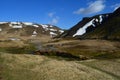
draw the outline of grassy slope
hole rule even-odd
[[[97,58],[106,59],[104,58],[109,59],[116,58],[120,58],[120,46],[117,44],[120,44],[120,42],[109,41],[103,40],[61,40],[61,41],[50,43],[46,45],[53,45],[59,49],[60,50],[65,51],[74,55],[80,56],[82,56],[80,55],[85,56],[89,58],[95,58],[99,59]]]
[[[88,62],[82,62],[76,61],[78,62],[73,61],[69,61],[59,60],[52,59],[42,56],[36,55],[22,54],[15,54],[1,53],[0,51],[0,66],[4,66],[2,70],[2,80],[35,80],[119,80],[119,77],[116,77],[112,75],[105,72],[105,70],[108,70],[109,73],[113,73],[117,76],[120,76],[119,73],[119,69],[120,63],[108,61],[105,63],[107,66],[107,64],[110,65],[114,63],[110,68],[105,68],[104,66],[98,67],[99,69],[94,68],[84,65]],[[89,64],[91,65],[93,64],[99,66],[104,64],[104,63],[101,62],[99,64],[91,61]],[[115,64],[116,65],[118,66],[115,68],[113,68]],[[102,68],[104,68],[102,72],[100,69]],[[112,68],[109,72],[109,70],[112,66]],[[113,72],[117,71],[117,73],[115,73]],[[99,61],[94,60],[97,62],[99,62]]]
[[[120,79],[120,70],[119,66],[120,64],[120,60],[118,59],[119,60],[114,59],[109,61],[107,60],[96,60],[89,62],[91,61],[86,62],[88,61],[80,62],[80,63],[90,67],[101,71],[113,76],[116,78]]]
[[[0,41],[0,52],[5,52],[15,54],[25,54],[32,53],[32,51],[34,51],[36,49],[34,45],[29,43],[28,44],[28,40],[27,42],[25,41],[11,41],[7,40],[9,41]]]

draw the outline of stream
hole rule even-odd
[[[52,45],[44,46],[44,43],[43,43],[38,40],[32,40],[31,43],[35,45],[36,50],[46,51],[53,50],[51,51],[56,51],[57,49]]]

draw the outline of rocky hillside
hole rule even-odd
[[[70,29],[66,31],[61,35],[59,36],[62,37],[75,37],[83,39],[115,39],[120,40],[120,8],[117,9],[117,10],[112,13],[108,13],[104,14],[96,15],[92,17],[86,17],[81,20],[83,21],[81,21]]]
[[[44,35],[52,37],[56,36],[62,33],[63,31],[63,30],[55,26],[47,24],[39,24],[35,23],[23,22],[0,22],[0,36],[2,37],[3,36],[12,37],[16,36],[23,37],[41,37],[39,36]]]

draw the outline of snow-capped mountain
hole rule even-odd
[[[62,37],[75,37],[83,39],[99,39],[97,38],[104,39],[120,39],[120,8],[117,9],[117,10],[112,13],[111,13],[96,15],[92,17],[86,17],[81,20],[83,21],[81,21],[77,24],[68,30],[66,31],[61,35],[59,36]]]
[[[40,37],[42,35],[46,35],[52,37],[56,36],[62,33],[63,32],[65,32],[63,30],[55,26],[47,24],[41,24],[26,22],[0,22],[0,36],[10,35],[15,36],[13,35],[18,36],[26,36],[26,37],[30,36],[28,37],[33,36]]]

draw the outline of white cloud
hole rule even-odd
[[[105,7],[104,1],[105,2],[104,0],[97,0],[97,1],[89,3],[87,8],[80,8],[79,10],[75,11],[74,10],[74,14],[91,14],[96,13],[102,11]]]
[[[60,18],[56,16],[57,17],[55,17],[50,21],[51,22],[49,23],[54,25],[58,23],[59,19]]]
[[[115,10],[120,7],[120,3],[118,3],[114,5],[111,7],[115,9],[113,10]]]
[[[54,18],[53,18],[51,22],[51,24],[57,24],[58,23],[58,19]]]
[[[50,19],[49,24],[50,24],[54,25],[58,23],[59,19],[59,17],[55,15],[57,14],[54,12],[50,12],[49,14],[48,12],[48,16]]]
[[[52,18],[55,14],[55,12],[52,12],[48,13],[48,16]]]

